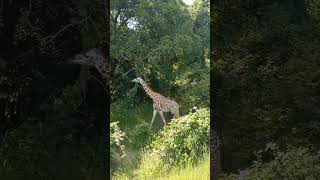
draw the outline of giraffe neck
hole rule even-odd
[[[141,82],[140,83],[148,96],[152,99],[153,99],[154,95],[154,91],[144,82],[143,81]]]

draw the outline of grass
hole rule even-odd
[[[153,112],[153,108],[151,103],[142,104],[136,107],[130,107],[130,105],[124,104],[111,104],[111,122],[118,121],[119,123],[120,130],[126,133],[124,145],[127,156],[122,159],[118,159],[117,169],[120,169],[112,179],[126,179],[133,176],[133,169],[138,165],[140,152],[141,148],[148,144],[152,135],[160,131],[163,127],[163,123],[160,119],[159,114],[155,119],[151,131],[148,131],[149,126],[152,116]]]
[[[123,180],[140,179],[136,178],[134,173],[138,166],[140,161],[141,149],[143,147],[150,143],[152,135],[162,130],[163,124],[158,114],[153,125],[151,131],[148,131],[149,126],[153,111],[152,104],[150,103],[143,104],[136,107],[130,107],[130,105],[124,104],[115,104],[117,103],[111,105],[111,122],[117,121],[119,122],[119,126],[122,131],[126,133],[126,139],[124,143],[127,156],[122,159],[118,159],[117,162],[119,163],[116,168],[112,175],[111,179],[116,180]],[[189,165],[183,168],[179,167],[172,167],[170,174],[165,174],[161,177],[153,177],[152,179],[164,180],[165,179],[173,180],[194,179],[201,180],[210,179],[210,169],[209,156],[207,155],[204,160],[193,166]]]
[[[139,105],[139,107],[132,107],[128,106],[128,107],[122,105],[112,104],[111,105],[111,120],[114,121],[119,121],[121,129],[122,128],[124,128],[124,130],[132,130],[132,127],[142,123],[147,123],[149,124],[152,118],[153,112],[153,108],[151,103],[147,103],[145,104]],[[152,128],[153,131],[158,130],[160,130],[163,125],[163,123],[159,116],[160,115],[157,115],[153,125]]]
[[[210,159],[208,155],[204,159],[204,160],[196,166],[192,166],[190,165],[182,169],[178,169],[177,171],[174,171],[170,174],[164,177],[156,179],[159,180],[201,180],[209,180],[210,178]]]
[[[210,159],[208,154],[207,156],[205,156],[204,160],[198,164],[194,166],[192,166],[190,165],[184,168],[180,169],[174,170],[169,174],[159,178],[154,177],[149,179],[162,180],[209,180],[210,178]],[[111,178],[114,180],[121,180],[138,179],[136,178],[130,178],[127,174],[123,173],[117,173],[116,175]]]

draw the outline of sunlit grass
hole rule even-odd
[[[198,165],[192,166],[190,165],[186,167],[181,169],[173,170],[170,174],[166,175],[162,175],[164,176],[159,178],[153,177],[148,178],[150,179],[163,180],[209,180],[210,178],[210,162],[209,155],[207,155],[202,162],[201,161]],[[112,177],[112,180],[123,180],[136,179],[140,179],[138,178],[133,178],[128,176],[127,174],[119,172]]]
[[[206,157],[202,162],[195,166],[192,166],[190,165],[182,169],[171,172],[170,174],[164,177],[159,178],[156,180],[194,180],[192,179],[199,180],[209,180],[210,178],[210,160],[209,156],[206,156]]]
[[[133,175],[133,170],[136,166],[139,161],[138,159],[139,157],[141,148],[145,146],[149,141],[153,134],[157,132],[163,128],[163,123],[160,119],[159,114],[156,118],[153,124],[152,128],[150,132],[148,130],[150,121],[152,117],[153,108],[151,103],[147,103],[134,107],[128,107],[122,104],[121,105],[114,103],[116,104],[111,104],[111,121],[114,122],[118,120],[121,131],[125,132],[125,139],[124,143],[126,156],[123,158],[118,158],[117,162],[118,162],[117,166],[122,170],[117,172],[113,175],[112,179],[117,179],[122,180],[130,178],[131,180]],[[113,166],[113,164],[110,165]]]
[[[121,128],[126,134],[128,139],[131,139],[125,144],[126,148],[126,152],[127,156],[123,159],[119,159],[120,165],[118,170],[112,174],[112,180],[141,179],[136,177],[135,171],[137,170],[140,160],[141,148],[134,145],[143,145],[140,147],[144,147],[149,141],[152,135],[153,134],[159,131],[163,128],[163,124],[159,117],[156,118],[152,128],[151,132],[148,131],[149,124],[152,117],[152,105],[146,103],[133,108],[118,108],[115,106],[110,108],[114,108],[111,115],[112,121],[118,121]],[[204,156],[200,155],[199,157],[204,157],[204,160],[194,165],[188,165],[185,167],[172,167],[172,170],[170,170],[169,174],[157,175],[157,177],[150,177],[146,179],[157,179],[159,180],[170,179],[174,180],[179,179],[195,179],[199,180],[210,179],[210,170],[209,155]],[[151,164],[147,166],[154,166],[154,164]]]

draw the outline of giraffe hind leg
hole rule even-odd
[[[166,124],[166,122],[164,117],[163,112],[159,112],[161,118],[164,123],[165,126]]]
[[[152,119],[150,124],[149,131],[150,131],[155,118],[157,112],[158,111],[154,110]]]
[[[175,119],[176,119],[180,117],[179,114],[179,109],[177,110],[173,112],[172,112],[174,120]]]

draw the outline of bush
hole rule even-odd
[[[229,175],[227,179],[247,179],[249,180],[264,179],[320,179],[320,152],[314,153],[308,148],[288,148],[288,152],[281,152],[278,147],[272,144],[264,150],[259,151],[257,155],[257,159],[250,168],[244,171],[238,175],[233,174]],[[266,152],[272,150],[273,152],[274,159],[268,162],[263,163],[261,154]]]
[[[201,109],[194,113],[190,113],[187,115],[178,119],[171,121],[168,126],[165,126],[164,130],[154,137],[151,144],[145,148],[142,154],[141,158],[141,162],[136,174],[141,177],[158,176],[169,171],[171,167],[181,167],[195,163],[201,159],[203,154],[207,153],[209,149],[209,145],[210,123],[210,112],[206,109]]]
[[[125,133],[121,131],[119,125],[118,127],[118,122],[114,122],[110,123],[110,148],[111,166],[111,172],[112,172],[118,161],[118,159],[125,157],[125,147],[122,142],[123,142],[125,135]]]

